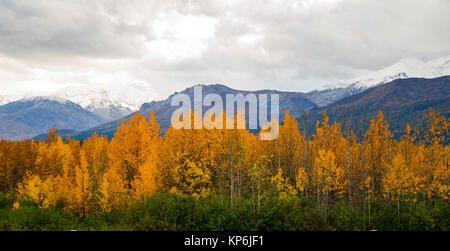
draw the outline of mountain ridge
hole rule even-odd
[[[30,138],[51,128],[64,128],[78,130],[83,130],[103,122],[101,118],[86,110],[76,103],[56,97],[33,97],[11,102],[0,107],[0,137],[12,140],[17,140]]]
[[[262,90],[250,91],[233,89],[221,84],[214,84],[210,85],[195,85],[180,92],[176,92],[172,94],[166,99],[158,101],[152,101],[148,103],[144,103],[141,107],[138,112],[147,117],[150,115],[150,111],[153,110],[157,121],[163,130],[169,129],[172,113],[180,107],[171,105],[171,100],[174,95],[181,93],[186,94],[193,100],[194,86],[202,86],[203,97],[212,93],[219,94],[225,102],[226,99],[225,94],[239,94],[246,95],[250,93],[256,94],[268,94],[268,101],[270,98],[270,94],[280,94],[280,119],[284,118],[284,110],[289,108],[291,115],[298,115],[302,112],[317,107],[314,103],[308,99],[307,94],[299,92],[286,92],[274,90]],[[73,136],[78,139],[87,138],[96,132],[99,134],[106,135],[110,138],[112,137],[118,126],[120,126],[122,119],[128,120],[133,114],[124,117],[124,118],[105,123],[87,130],[79,132],[79,134]],[[204,113],[209,107],[204,106]],[[269,102],[268,109],[270,109],[270,101]]]
[[[416,121],[431,107],[439,112],[450,113],[450,75],[431,79],[419,78],[397,79],[383,85],[379,85],[368,89],[362,92],[335,102],[324,107],[315,108],[309,111],[307,115],[310,121],[322,120],[322,110],[326,110],[330,118],[330,124],[334,121],[343,122],[344,113],[348,118],[353,117],[351,123],[354,124],[364,120],[366,127],[369,118],[375,118],[379,110],[383,111],[392,123],[391,127],[394,133],[399,134],[407,123]],[[314,130],[315,124],[310,126],[308,130]]]
[[[331,83],[331,85],[339,87],[328,88],[324,88],[312,91],[311,93],[315,99],[315,103],[321,106],[325,106],[339,100],[359,93],[370,88],[388,83],[396,79],[421,78],[431,79],[440,77],[450,75],[450,56],[442,57],[426,62],[413,58],[405,58],[394,64],[385,68],[367,74],[362,76],[347,80]]]
[[[144,83],[139,83],[124,85],[117,83],[100,83],[93,85],[72,84],[62,89],[47,95],[57,96],[71,101],[80,105],[85,109],[90,111],[106,121],[114,121],[130,114],[139,109],[144,104],[152,100],[157,101],[161,101],[153,92],[150,86]],[[392,65],[365,75],[347,80],[331,82],[328,86],[335,86],[331,88],[324,87],[305,93],[306,97],[318,106],[325,106],[341,99],[354,95],[374,86],[387,83],[395,79],[416,77],[425,78],[433,78],[448,75],[450,75],[450,56],[442,57],[426,62],[413,58],[405,58]],[[1,105],[27,97],[34,96],[28,93],[23,95],[4,95],[0,96],[0,105]],[[267,89],[259,91],[272,91]],[[230,88],[231,91],[238,91],[233,89]]]
[[[214,93],[219,90],[229,94],[230,90],[235,94],[239,93],[243,94],[253,93],[257,94],[261,92],[269,94],[272,93],[283,93],[280,97],[280,115],[281,121],[284,114],[284,109],[289,109],[291,115],[298,118],[301,123],[300,115],[307,115],[310,121],[322,120],[322,112],[325,108],[330,117],[330,121],[339,121],[339,116],[345,115],[361,121],[363,117],[370,118],[376,118],[376,114],[378,110],[382,110],[391,118],[393,130],[396,133],[402,130],[405,123],[419,119],[424,112],[430,107],[442,112],[448,112],[450,105],[450,75],[432,79],[419,78],[397,79],[386,84],[373,87],[362,92],[322,107],[307,102],[307,94],[303,93],[287,92],[282,92],[274,90],[242,91],[230,88],[219,84],[206,86],[201,84],[202,87],[207,87],[203,94],[204,96],[210,93]],[[138,112],[148,118],[152,109],[156,118],[156,120],[164,130],[170,125],[170,120],[172,112],[179,107],[171,107],[170,102],[171,98],[178,93],[182,93],[192,95],[194,86],[186,89],[181,92],[177,92],[171,95],[167,99],[160,101],[153,101],[142,105]],[[87,138],[96,133],[107,136],[111,138],[123,119],[105,123],[71,135],[78,139],[82,139]],[[296,98],[305,101],[307,105],[300,109]],[[122,118],[128,120],[132,114]],[[44,134],[38,137],[43,138]],[[316,124],[311,123],[312,127]],[[309,131],[314,128],[308,128]]]

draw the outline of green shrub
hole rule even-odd
[[[370,227],[368,220],[368,210],[361,206],[352,208],[343,203],[329,205],[326,211],[319,211],[313,200],[296,196],[263,200],[258,211],[250,199],[235,199],[232,204],[229,199],[212,196],[207,198],[197,199],[191,196],[183,196],[171,194],[157,194],[143,202],[135,204],[123,211],[97,213],[88,215],[82,218],[66,216],[61,209],[45,209],[32,202],[21,200],[19,209],[13,209],[12,204],[16,200],[0,193],[0,230],[119,230],[174,231],[234,231],[238,230],[255,231],[302,231],[329,230],[352,231],[375,229],[382,230],[449,230],[450,220],[450,207],[446,201],[422,201],[412,204],[405,202],[400,203],[400,211],[398,211],[397,204],[380,201],[371,202]]]
[[[0,209],[8,208],[12,208],[13,204],[15,200],[16,199],[11,196],[8,196],[10,195],[4,193],[0,193]]]

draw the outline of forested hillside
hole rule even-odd
[[[443,142],[448,141],[448,119],[431,109],[426,115],[426,125],[421,128],[413,128],[407,125],[400,140],[394,140],[388,124],[381,112],[372,119],[362,141],[358,139],[352,131],[343,131],[339,123],[330,124],[325,111],[321,121],[317,121],[316,132],[312,138],[305,137],[304,132],[298,130],[297,121],[287,113],[278,138],[272,141],[263,141],[247,130],[169,129],[163,136],[153,114],[148,119],[138,114],[119,127],[112,140],[95,135],[85,141],[69,140],[65,143],[57,134],[57,130],[50,130],[47,142],[24,141],[16,142],[1,140],[0,145],[0,189],[7,195],[2,197],[2,205],[11,213],[19,213],[33,205],[38,210],[61,210],[61,215],[70,219],[93,217],[97,214],[127,212],[137,205],[160,206],[169,202],[152,198],[157,194],[175,194],[175,204],[191,197],[203,206],[220,208],[225,220],[238,210],[248,210],[247,214],[264,218],[261,212],[284,205],[299,206],[293,217],[302,215],[302,224],[307,224],[314,217],[328,223],[333,219],[334,228],[339,230],[339,224],[362,230],[380,226],[376,219],[387,217],[403,229],[412,229],[411,222],[423,221],[434,229],[448,229],[450,171],[449,167],[450,147]],[[357,222],[334,222],[337,208],[339,213],[360,215]],[[182,220],[175,223],[176,229],[193,229],[190,224]],[[246,218],[250,225],[238,225],[236,230],[249,228],[254,219]],[[432,210],[437,205],[441,205],[441,215],[436,216]],[[11,228],[10,221],[3,220],[0,227]],[[260,222],[257,229],[275,229]],[[380,210],[389,208],[390,215],[380,216]],[[167,215],[152,216],[164,222]],[[192,212],[184,212],[198,217],[195,206]],[[337,215],[345,220],[351,220],[349,215]],[[438,223],[434,217],[441,217]],[[213,225],[204,228],[215,229]],[[149,204],[141,204],[150,199]]]

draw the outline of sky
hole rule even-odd
[[[151,97],[155,99],[162,98],[196,84],[224,84],[233,88],[249,90],[262,89],[273,89],[293,91],[308,91],[319,88],[334,81],[349,79],[389,66],[406,57],[428,60],[450,55],[450,0],[216,0],[72,0],[0,0],[0,94],[37,93],[50,93],[70,85],[84,86],[107,85],[111,84],[123,86],[145,86]]]

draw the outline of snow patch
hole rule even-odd
[[[330,86],[336,86],[340,88],[346,88],[350,90],[365,89],[390,82],[397,79],[410,78],[435,78],[447,75],[450,75],[450,56],[440,58],[427,62],[422,61],[414,58],[406,58],[401,60],[395,64],[383,69],[349,80],[339,81]]]

